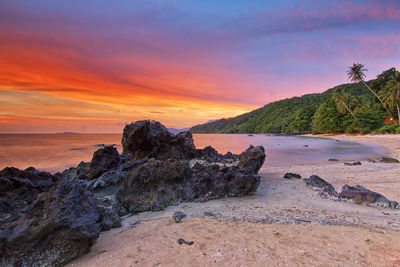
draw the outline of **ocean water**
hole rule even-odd
[[[213,146],[218,152],[224,154],[229,151],[233,153],[240,153],[251,145],[263,145],[266,150],[267,157],[264,167],[273,166],[288,166],[298,164],[311,164],[321,162],[325,162],[330,158],[336,158],[342,160],[361,160],[370,157],[377,157],[384,156],[387,152],[382,148],[374,145],[320,138],[284,136],[271,136],[260,134],[251,136],[246,134],[193,134],[194,141],[197,148],[202,148],[209,145]],[[51,172],[61,171],[72,166],[76,166],[82,161],[90,161],[95,150],[99,149],[103,145],[116,144],[117,151],[122,152],[121,142],[122,134],[12,134],[0,134],[0,169],[11,166],[23,169],[32,166],[40,170],[45,170]]]

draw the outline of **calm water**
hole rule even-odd
[[[310,164],[318,162],[325,162],[330,158],[337,158],[343,160],[361,160],[370,157],[385,156],[385,151],[379,147],[372,145],[318,138],[257,135],[251,136],[240,134],[194,134],[194,140],[197,148],[202,148],[208,145],[213,146],[218,152],[223,154],[229,151],[233,153],[240,153],[250,145],[263,145],[266,149],[267,158],[265,166],[281,166],[295,164]],[[0,170],[8,165],[23,169],[32,166],[38,169],[53,172],[60,171],[66,168],[77,165],[81,161],[90,161],[95,150],[99,149],[99,144],[117,144],[117,150],[122,151],[120,144],[122,136],[118,134],[41,134],[19,135],[0,134]]]

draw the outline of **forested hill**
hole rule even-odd
[[[285,133],[308,132],[313,131],[313,120],[316,110],[324,103],[329,102],[332,98],[336,89],[340,89],[344,95],[351,95],[353,102],[357,101],[365,104],[373,101],[373,96],[369,90],[360,83],[353,83],[340,85],[330,89],[322,93],[305,95],[301,97],[295,97],[270,103],[261,108],[255,110],[232,118],[222,119],[209,123],[194,126],[189,130],[193,133]],[[343,117],[347,117],[345,113]]]

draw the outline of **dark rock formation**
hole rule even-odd
[[[195,159],[190,162],[186,160],[161,160],[151,159],[144,164],[140,166],[126,177],[117,193],[117,198],[125,209],[130,212],[139,212],[151,210],[160,210],[170,205],[175,205],[182,201],[191,201],[196,200],[203,201],[228,196],[242,196],[254,192],[258,187],[260,179],[257,174],[265,159],[265,155],[263,147],[251,147],[240,155],[240,161],[235,164],[225,165],[221,163],[209,164]]]
[[[117,167],[120,160],[119,155],[117,149],[113,146],[106,146],[94,152],[91,162],[81,162],[77,167],[73,167],[63,171],[60,176],[64,178],[73,179],[92,180],[97,178],[106,172]]]
[[[296,179],[300,179],[302,178],[301,175],[293,173],[284,173],[286,174],[282,177],[286,179],[291,179],[295,178]]]
[[[59,185],[52,187],[48,193],[41,194],[28,208],[25,213],[19,220],[8,224],[0,233],[0,250],[2,266],[60,266],[88,252],[93,243],[98,236],[100,231],[100,227],[101,215],[98,210],[97,203],[97,199],[78,182],[66,179],[61,181]]]
[[[183,220],[182,219],[186,217],[186,214],[184,212],[180,211],[176,211],[173,215],[172,218],[174,219],[175,223],[179,223]]]
[[[308,178],[303,179],[306,183],[307,186],[311,186],[314,190],[318,190],[320,192],[319,194],[323,197],[329,197],[338,198],[338,194],[333,185],[316,175],[312,175]]]
[[[251,168],[253,171],[256,175],[262,166],[265,160],[265,151],[263,146],[259,146],[255,147],[251,145],[248,149],[241,154],[240,153],[239,164],[239,168]]]
[[[31,167],[24,171],[14,168],[8,167],[0,171],[0,230],[3,230],[4,224],[12,222],[19,219],[28,210],[30,205],[37,199],[38,195],[49,190],[53,186],[57,183],[57,178],[49,173],[38,171]]]
[[[191,132],[182,132],[176,135],[169,132],[167,128],[157,121],[152,121],[146,120],[144,121],[139,121],[128,125],[124,128],[122,141],[123,153],[123,158],[130,160],[136,160],[145,158],[168,159],[190,159],[196,157],[196,150],[193,141]]]
[[[358,204],[365,204],[371,206],[376,206],[392,208],[399,208],[399,203],[395,201],[391,201],[389,200],[381,194],[373,191],[371,191],[364,187],[359,185],[355,186],[350,186],[346,184],[342,187],[342,191],[339,195],[342,199],[351,200]]]
[[[89,166],[89,179],[94,179],[98,177],[106,171],[116,167],[119,161],[119,156],[118,152],[116,148],[112,146],[105,146],[105,147],[98,150],[94,152],[92,159]]]
[[[400,163],[399,160],[398,160],[394,158],[387,157],[383,157],[380,161],[382,163]]]

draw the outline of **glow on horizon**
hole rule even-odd
[[[289,1],[240,3],[201,1],[112,1],[86,1],[78,7],[68,1],[50,1],[20,2],[5,0],[0,3],[0,113],[0,133],[38,133],[71,131],[78,132],[120,132],[126,123],[143,119],[159,120],[168,127],[180,128],[188,127],[214,119],[239,115],[280,99],[323,91],[333,86],[346,82],[345,69],[355,61],[364,63],[369,70],[367,78],[372,79],[382,71],[391,67],[400,68],[400,3],[396,1],[336,1],[332,3]]]

